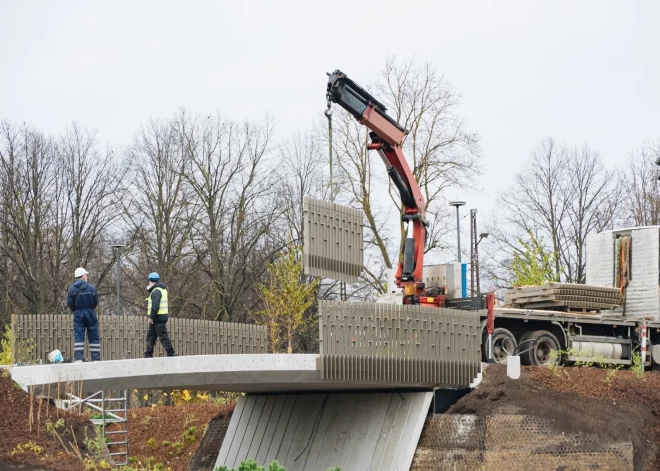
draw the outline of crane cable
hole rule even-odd
[[[324,113],[328,121],[328,132],[329,154],[329,181],[330,199],[333,203],[335,194],[333,184],[333,150],[332,113],[333,115],[332,107],[332,103],[329,98],[327,101],[327,108]],[[347,300],[346,283],[340,280],[340,299],[343,301]]]
[[[333,195],[333,159],[332,128],[332,103],[328,98],[327,104],[327,108],[324,113],[328,120],[328,131],[329,153],[329,169],[330,167],[329,181],[330,195],[332,200],[334,200]]]

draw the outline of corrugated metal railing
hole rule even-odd
[[[325,301],[320,303],[320,330],[321,376],[325,379],[368,381],[384,381],[467,386],[477,377],[481,367],[481,338],[480,311],[470,312],[419,306]]]
[[[265,326],[178,318],[171,318],[168,322],[168,330],[174,347],[178,355],[232,354],[268,353],[268,334]],[[49,353],[56,349],[61,350],[66,359],[73,356],[73,315],[13,315],[12,320],[12,330],[14,337],[12,348],[15,360],[24,363],[46,361]],[[99,315],[101,358],[105,360],[132,359],[143,357],[148,324],[147,317]],[[158,341],[154,356],[165,356],[162,347]],[[86,359],[89,354],[86,346]]]

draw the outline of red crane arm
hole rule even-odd
[[[327,89],[328,103],[336,103],[349,112],[362,124],[370,130],[371,141],[367,148],[377,150],[386,166],[389,177],[398,189],[404,209],[402,220],[408,224],[407,233],[403,246],[403,262],[398,265],[396,280],[399,286],[413,284],[422,288],[422,276],[424,253],[426,238],[425,200],[403,153],[401,147],[402,142],[407,132],[404,128],[387,114],[385,106],[340,71],[329,74]]]

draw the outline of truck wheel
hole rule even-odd
[[[536,366],[546,366],[557,360],[551,353],[553,350],[560,351],[560,345],[555,335],[548,331],[542,330],[526,333],[520,340],[521,347],[519,349],[525,353],[520,354],[522,364]],[[530,342],[524,342],[528,340]]]
[[[502,364],[506,364],[507,358],[515,349],[517,345],[515,337],[509,330],[502,328],[496,328],[493,332],[493,358],[495,362]],[[487,361],[488,357],[488,335],[485,331],[483,338],[483,342],[482,347]]]

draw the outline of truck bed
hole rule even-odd
[[[504,308],[495,308],[494,312],[495,318],[510,318],[540,320],[548,320],[550,317],[553,320],[567,322],[595,323],[615,325],[622,325],[635,326],[644,319],[636,319],[624,318],[620,313],[613,311],[609,311],[598,313],[588,313],[570,312],[546,310],[503,307]]]

